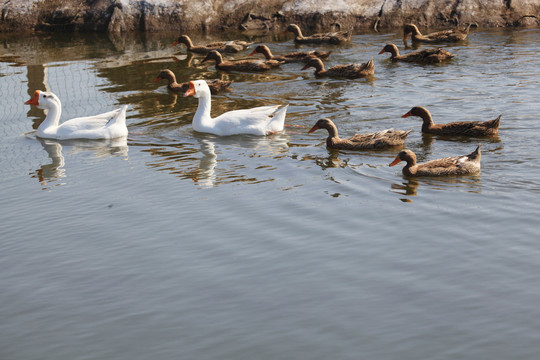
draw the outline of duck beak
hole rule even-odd
[[[405,43],[408,35],[409,34],[405,34],[403,38],[403,40]]]
[[[383,54],[385,52],[383,48],[378,54]]]
[[[37,90],[34,92],[34,96],[29,100],[25,102],[25,104],[30,105],[35,105],[35,106],[39,105],[39,96],[40,92],[41,91]]]
[[[157,77],[157,78],[153,80],[153,82],[157,82],[161,80],[162,78],[161,77]]]
[[[402,161],[399,157],[400,156],[397,156],[392,163],[389,164],[390,168],[391,166],[395,166],[397,164]]]
[[[252,56],[256,54],[258,52],[255,50],[248,55],[248,56]]]
[[[195,88],[195,84],[191,81],[190,80],[188,90],[184,93],[184,97],[190,96],[194,96],[196,93]]]
[[[309,65],[307,65],[303,66],[304,67],[300,70],[305,70],[309,68]]]
[[[405,118],[411,116],[412,116],[412,114],[410,110],[409,112],[408,112],[400,117]]]
[[[314,125],[308,132],[309,133],[311,133],[319,129],[318,125]]]
[[[177,40],[173,42],[171,46],[173,47],[179,44],[179,40],[178,42]]]

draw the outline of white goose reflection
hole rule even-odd
[[[42,165],[30,174],[32,178],[37,178],[41,185],[46,189],[65,184],[60,180],[66,177],[65,162],[63,146],[71,147],[70,153],[76,153],[86,151],[90,151],[94,153],[96,157],[102,157],[112,155],[126,157],[128,154],[127,138],[108,139],[98,140],[77,139],[69,140],[56,140],[37,138],[42,145],[52,162]]]

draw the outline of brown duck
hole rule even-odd
[[[263,60],[255,59],[257,60],[246,59],[231,61],[227,60],[223,60],[222,55],[218,51],[212,50],[214,51],[209,52],[202,62],[205,62],[209,60],[216,60],[216,68],[220,70],[231,71],[265,71],[279,66],[284,63],[283,61],[273,60]]]
[[[416,155],[412,151],[407,149],[400,151],[395,159],[389,166],[394,166],[403,160],[407,163],[402,171],[403,175],[412,177],[421,176],[434,176],[457,175],[465,175],[474,174],[480,171],[481,165],[480,166],[481,156],[480,146],[479,144],[475,151],[467,155],[461,156],[450,157],[429,161],[425,163],[417,164]]]
[[[326,141],[327,148],[346,150],[357,150],[380,149],[396,146],[402,146],[407,136],[412,130],[405,131],[388,129],[373,133],[360,134],[356,134],[353,136],[342,140],[338,135],[338,131],[336,126],[329,118],[324,118],[317,121],[317,122],[307,133],[311,133],[319,129],[325,129],[329,132]]]
[[[180,44],[186,45],[188,51],[201,54],[206,54],[213,50],[218,51],[222,53],[236,53],[241,51],[245,49],[252,44],[244,41],[236,40],[221,42],[216,42],[205,45],[197,46],[193,45],[191,39],[186,35],[182,35],[171,45],[174,46]]]
[[[468,121],[454,122],[443,124],[434,124],[431,114],[426,108],[417,105],[401,117],[403,118],[413,116],[421,117],[423,121],[422,132],[440,135],[460,135],[474,137],[482,137],[497,136],[502,114],[495,119],[487,121]]]
[[[250,53],[249,56],[255,55],[257,53],[263,54],[267,60],[275,60],[282,61],[286,63],[299,62],[306,62],[313,57],[319,58],[323,60],[327,60],[332,52],[330,51],[309,51],[297,52],[276,56],[273,55],[267,45],[258,45],[253,52]]]
[[[427,43],[442,42],[455,42],[465,40],[469,32],[471,25],[472,24],[468,24],[464,30],[457,29],[453,30],[447,30],[431,33],[424,35],[419,31],[416,25],[412,24],[406,24],[404,27],[404,34],[403,41],[405,42],[409,33],[412,33],[411,37],[413,42],[423,42]]]
[[[434,48],[421,50],[409,53],[404,55],[400,55],[397,46],[394,44],[389,43],[378,53],[382,55],[385,51],[391,53],[391,60],[394,61],[412,62],[425,63],[439,63],[445,60],[451,59],[454,55],[447,51],[439,48]]]
[[[313,58],[309,59],[307,63],[301,70],[304,70],[314,66],[315,70],[315,76],[324,76],[340,78],[348,78],[352,79],[361,77],[372,76],[374,73],[374,63],[372,58],[366,63],[359,64],[337,65],[332,67],[326,70],[323,63],[319,58]]]
[[[154,82],[156,82],[163,79],[168,80],[168,89],[176,93],[184,93],[188,90],[189,86],[189,82],[177,83],[175,75],[170,69],[165,69],[160,71]],[[208,85],[212,94],[214,95],[226,89],[231,85],[232,81],[226,81],[215,79],[216,80],[209,81],[207,80]]]
[[[341,32],[325,33],[315,34],[308,36],[303,36],[302,32],[299,26],[295,24],[290,24],[285,31],[292,32],[295,36],[294,42],[299,43],[315,43],[319,44],[323,43],[334,44],[341,44],[351,41],[352,29],[346,32]]]

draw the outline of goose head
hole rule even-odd
[[[210,97],[211,95],[210,90],[206,81],[204,80],[197,80],[195,81],[190,81],[188,90],[184,93],[184,96],[192,96],[196,98],[205,97]]]
[[[33,97],[29,100],[24,103],[28,105],[33,105],[41,109],[49,109],[55,107],[60,107],[61,103],[57,96],[54,93],[36,90]]]

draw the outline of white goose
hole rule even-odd
[[[220,136],[225,136],[241,134],[247,134],[264,136],[270,134],[283,130],[286,112],[288,105],[282,106],[278,105],[257,107],[249,109],[234,110],[222,114],[214,118],[210,116],[211,108],[211,95],[207,82],[203,80],[189,81],[189,89],[185,92],[184,96],[193,96],[199,99],[198,106],[192,122],[193,129],[198,132],[209,133]]]
[[[39,125],[36,135],[41,138],[55,139],[59,140],[68,139],[111,139],[125,137],[129,134],[126,125],[126,115],[127,105],[112,111],[92,116],[75,118],[71,119],[59,124],[61,113],[61,103],[58,97],[54,93],[35,90],[33,98],[25,102],[25,104],[38,106],[36,107],[47,110],[47,114],[45,120]]]

